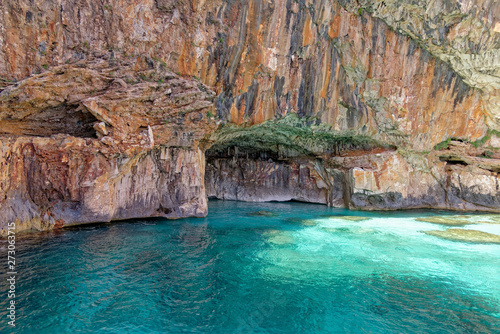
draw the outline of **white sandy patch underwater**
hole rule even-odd
[[[435,277],[451,284],[457,284],[479,294],[495,299],[500,306],[500,245],[451,241],[424,234],[423,231],[444,230],[451,227],[432,223],[417,221],[413,218],[388,217],[372,218],[360,221],[351,221],[333,217],[314,219],[315,226],[302,226],[298,229],[275,231],[269,236],[272,247],[262,251],[259,256],[268,263],[262,270],[268,279],[286,280],[315,285],[328,284],[333,277],[382,275],[422,277]],[[500,225],[480,223],[460,227],[466,229],[473,229],[500,235]],[[479,215],[472,217],[471,222],[478,222],[486,220]]]

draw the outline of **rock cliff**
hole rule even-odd
[[[211,115],[215,112],[213,104],[215,93],[196,80],[179,77],[154,60],[141,57],[125,59],[111,52],[67,65],[61,65],[7,87],[0,93],[0,204],[0,219],[2,223],[15,222],[18,230],[34,228],[40,230],[67,225],[139,217],[161,216],[171,218],[206,215],[207,209],[204,182],[205,160],[200,141],[217,127]]]
[[[254,201],[291,199],[366,209],[389,209],[422,207],[500,211],[499,163],[500,158],[500,5],[495,0],[355,0],[275,0],[271,1],[199,0],[106,0],[101,2],[58,0],[7,0],[0,2],[0,218],[3,229],[9,221],[18,221],[17,229],[46,229],[70,224],[149,216],[181,217],[206,215],[206,196]]]

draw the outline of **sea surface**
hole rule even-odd
[[[7,325],[7,284],[3,269],[0,284],[0,333],[347,333],[500,333],[500,245],[451,241],[424,234],[426,230],[445,230],[446,226],[416,221],[416,217],[450,214],[438,211],[360,212],[302,203],[247,203],[228,201],[210,201],[207,218],[170,220],[160,219],[136,220],[83,226],[45,233],[28,233],[17,236],[16,330]],[[500,225],[478,224],[463,227],[500,234]],[[369,220],[353,221],[341,219],[341,215],[366,216]],[[6,259],[6,244],[4,239],[0,245]]]

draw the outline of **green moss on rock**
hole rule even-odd
[[[447,149],[449,144],[450,144],[451,140],[451,138],[446,139],[446,140],[439,143],[434,146],[434,150],[438,151],[442,150]]]
[[[265,217],[276,217],[279,215],[271,211],[260,210],[262,211],[260,211],[252,212],[248,214],[248,216]]]
[[[487,141],[491,139],[492,136],[495,136],[500,138],[500,132],[495,130],[490,130],[492,129],[488,130],[486,135],[484,137],[473,142],[471,142],[472,145],[477,148],[484,146],[484,145]]]
[[[350,150],[368,150],[380,147],[395,149],[392,146],[380,143],[370,137],[357,134],[353,132],[338,132],[332,131],[330,126],[316,124],[318,120],[310,118],[302,119],[295,114],[290,114],[278,120],[268,121],[261,124],[245,127],[230,125],[223,126],[211,136],[211,140],[215,142],[207,154],[220,156],[236,148],[237,153],[273,153],[281,157],[312,156],[326,154],[337,154]]]

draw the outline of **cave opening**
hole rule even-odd
[[[301,155],[294,149],[288,148],[265,149],[261,147],[252,147],[246,143],[239,145],[220,145],[216,144],[206,151],[205,184],[208,198],[212,199],[233,200],[252,202],[290,202],[315,203],[339,206],[343,205],[343,191],[341,181],[337,175],[326,175],[322,170],[318,173],[317,159],[311,156]],[[336,189],[332,187],[331,182],[336,183]]]
[[[93,127],[94,124],[99,121],[94,115],[84,108],[81,108],[77,105],[71,105],[63,104],[58,106],[45,109],[36,113],[32,113],[24,117],[7,117],[0,121],[0,135],[22,135],[29,136],[48,137],[58,134],[65,134],[76,137],[87,138],[97,138],[97,134]]]
[[[391,151],[397,149],[392,145],[382,143],[368,136],[348,131],[336,131],[327,127],[317,128],[294,116],[289,116],[282,119],[248,127],[228,127],[218,130],[215,141],[206,152],[205,184],[208,197],[214,198],[260,202],[277,201],[293,201],[327,204],[333,206],[346,206],[350,188],[348,171],[349,167],[344,167],[343,162],[353,156]]]

